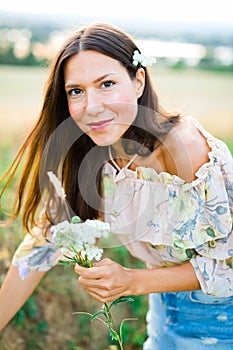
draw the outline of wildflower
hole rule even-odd
[[[105,223],[98,220],[87,220],[83,223],[81,222],[76,224],[72,222],[66,220],[51,227],[52,241],[56,248],[60,248],[63,255],[67,257],[75,263],[79,263],[81,265],[90,265],[93,259],[100,260],[102,256],[103,250],[94,245],[97,238],[107,237],[110,228],[108,223]]]
[[[79,247],[85,244],[93,245],[96,241],[97,238],[106,237],[108,236],[108,232],[110,231],[110,227],[108,223],[102,222],[98,220],[86,220],[86,222],[81,222],[76,224],[72,222],[64,221],[59,223],[51,227],[51,231],[53,239],[52,239],[56,247],[61,248],[68,248],[72,246],[77,250],[79,250]]]
[[[151,66],[156,62],[156,58],[152,57],[147,57],[140,53],[139,52],[138,50],[135,50],[133,54],[133,65],[137,67],[139,63],[142,67]]]
[[[65,200],[66,195],[63,187],[62,186],[61,182],[60,181],[53,173],[53,172],[49,171],[51,172],[47,172],[48,175],[51,183],[52,183],[55,189],[57,196],[61,198],[63,200]]]

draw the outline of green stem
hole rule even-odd
[[[118,333],[116,330],[116,329],[113,318],[111,314],[110,308],[108,304],[104,302],[103,306],[105,311],[105,316],[107,320],[106,325],[107,323],[108,328],[112,331],[120,347],[120,350],[124,350],[122,340],[122,334],[120,329],[120,336]],[[85,255],[84,259],[80,251],[78,253],[74,247],[70,247],[71,251],[75,252],[76,256],[72,258],[74,262],[79,264],[79,265],[88,267],[92,267],[92,262],[87,260],[87,255]],[[76,312],[78,313],[82,313],[84,314],[91,315],[91,314],[83,312]],[[104,321],[99,318],[96,319],[98,319],[102,322]],[[83,247],[85,252],[85,244]]]
[[[124,350],[123,346],[122,341],[119,335],[117,333],[117,338],[120,348],[120,350]]]
[[[111,314],[110,309],[107,303],[104,303],[104,306],[107,313],[108,319],[111,325],[112,324],[114,327],[114,322]]]
[[[109,327],[116,333],[117,340],[119,344],[121,350],[125,350],[123,348],[122,340],[118,333],[115,329],[116,329],[113,318],[111,314],[111,312],[108,304],[106,303],[104,303],[104,307],[106,311],[108,318],[109,323]]]

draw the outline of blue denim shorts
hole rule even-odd
[[[233,297],[223,298],[213,297],[205,294],[201,291],[194,291],[190,292],[165,293],[157,294],[151,294],[149,297],[149,311],[147,317],[148,327],[147,325],[148,338],[144,345],[143,350],[233,350]]]

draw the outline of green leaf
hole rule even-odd
[[[110,304],[109,309],[113,306],[119,304],[119,303],[128,302],[134,301],[134,299],[130,297],[121,297],[115,300]]]
[[[105,311],[101,310],[95,313],[91,316],[91,321],[95,320],[99,315],[104,315],[106,318],[106,314]]]
[[[14,326],[21,328],[24,326],[24,323],[26,319],[26,315],[24,310],[22,309],[20,309],[16,314],[13,319],[12,321],[13,321]]]
[[[41,321],[37,323],[36,327],[35,327],[38,333],[43,334],[48,334],[49,330],[49,327],[47,322],[45,321]]]
[[[72,265],[72,262],[59,260],[59,263],[65,265],[69,266]]]
[[[35,319],[37,318],[39,314],[39,309],[36,300],[32,295],[26,302],[24,306],[24,310],[25,310],[27,316],[31,319]]]
[[[71,257],[64,254],[64,258],[65,257],[70,260],[74,262],[75,261],[74,257]]]
[[[111,328],[109,328],[109,330],[110,336],[112,340],[118,341],[119,336],[118,335],[116,331]]]

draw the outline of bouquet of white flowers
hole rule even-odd
[[[66,220],[56,225],[51,227],[52,240],[55,245],[55,247],[60,248],[64,256],[68,259],[83,266],[87,267],[91,267],[93,259],[98,261],[102,258],[103,249],[99,248],[93,244],[96,244],[96,239],[103,237],[108,237],[109,228],[109,224],[102,222],[98,220],[87,220],[83,223],[78,216],[73,216],[70,222]]]
[[[60,248],[62,253],[66,259],[59,262],[66,265],[77,264],[88,268],[92,267],[94,258],[97,261],[101,259],[104,250],[95,245],[97,240],[102,237],[106,238],[110,230],[109,224],[98,220],[87,220],[83,223],[78,216],[71,217],[70,221],[66,220],[51,227],[52,241],[56,248]],[[130,319],[124,319],[121,323],[119,334],[115,329],[113,319],[110,311],[113,306],[125,301],[133,301],[133,299],[129,297],[122,297],[109,304],[104,303],[102,309],[94,314],[90,314],[86,312],[77,312],[73,314],[86,314],[90,316],[92,320],[97,319],[107,325],[111,338],[118,342],[121,350],[123,350],[122,331],[123,322]],[[67,211],[67,215],[69,218],[69,211],[65,200],[66,196],[65,192],[60,181],[52,172],[48,172],[48,176],[56,191],[57,196],[61,198],[64,202],[65,207]],[[100,318],[101,314],[105,319]]]

